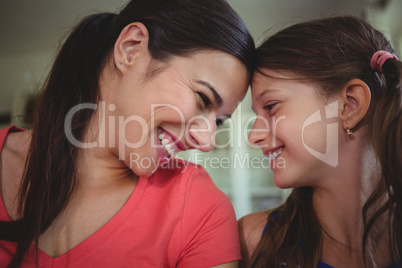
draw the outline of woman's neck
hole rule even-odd
[[[136,175],[115,155],[102,148],[96,148],[92,149],[82,149],[79,154],[77,160],[77,183],[82,187],[94,189],[100,189],[105,188],[110,189],[110,187],[121,185],[133,180],[138,180],[138,176]]]
[[[132,172],[123,161],[121,161],[116,153],[114,148],[110,148],[106,146],[97,146],[93,148],[81,148],[78,153],[77,160],[77,182],[78,186],[91,190],[110,189],[110,187],[118,187],[138,181],[138,176]],[[100,140],[99,134],[98,119],[96,112],[88,126],[89,132],[88,130],[83,141],[87,143],[96,142]]]

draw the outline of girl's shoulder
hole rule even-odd
[[[238,225],[241,245],[242,255],[242,267],[245,267],[248,261],[251,257],[255,250],[261,238],[268,219],[269,212],[266,211],[262,212],[257,212],[249,214],[245,216],[238,220]]]
[[[268,211],[260,211],[262,212],[257,212],[249,214],[244,216],[238,220],[239,230],[246,232],[244,233],[250,235],[252,234],[258,236],[258,241],[261,237],[264,229],[268,219],[269,213]]]

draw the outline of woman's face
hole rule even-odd
[[[148,80],[144,80],[146,74],[135,73],[123,75],[119,80],[117,92],[107,104],[107,108],[113,103],[113,111],[108,110],[108,115],[116,115],[115,121],[118,131],[115,135],[115,149],[120,157],[138,176],[150,176],[156,168],[168,163],[170,158],[178,152],[194,148],[204,151],[210,151],[214,145],[214,134],[216,127],[216,123],[231,115],[240,101],[244,98],[248,85],[249,75],[244,65],[235,57],[227,53],[210,51],[201,51],[186,57],[173,57],[161,71]],[[143,79],[137,78],[141,75]]]
[[[337,164],[338,138],[341,130],[335,128],[338,124],[338,104],[325,99],[317,90],[312,83],[304,82],[293,79],[291,75],[284,72],[277,72],[263,68],[263,72],[272,77],[268,77],[256,72],[252,82],[252,104],[257,117],[254,125],[249,135],[250,144],[261,148],[265,156],[271,159],[270,166],[274,174],[274,182],[278,187],[283,188],[306,186],[313,186],[322,179],[323,174],[329,174]]]

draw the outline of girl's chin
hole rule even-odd
[[[285,190],[286,189],[295,188],[293,186],[282,184],[276,184],[275,182],[275,184],[277,188]]]
[[[292,182],[287,181],[283,178],[277,175],[276,177],[275,173],[273,177],[273,181],[275,185],[275,186],[281,189],[287,189],[297,187],[291,183]]]

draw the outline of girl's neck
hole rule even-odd
[[[313,207],[323,229],[322,236],[322,253],[321,260],[330,265],[336,267],[364,267],[362,248],[362,241],[364,229],[362,217],[362,208],[364,204],[365,194],[362,189],[361,180],[360,176],[356,173],[352,178],[352,174],[339,174],[338,181],[328,188],[322,188],[318,187],[314,188],[313,199]],[[332,180],[337,180],[333,177]]]
[[[315,189],[313,196],[313,206],[316,214],[324,231],[323,234],[324,242],[328,237],[328,241],[332,241],[333,244],[344,245],[345,248],[361,251],[361,248],[363,233],[362,208],[364,203],[362,202],[360,193],[347,189],[335,193],[321,189]]]
[[[362,209],[367,199],[374,189],[378,182],[377,166],[373,150],[370,146],[360,146],[354,149],[352,143],[346,154],[340,155],[339,166],[332,171],[327,177],[323,178],[323,183],[314,187],[313,200],[313,207],[323,229],[323,261],[327,260],[329,265],[356,267],[364,265],[362,249],[362,243],[364,228],[362,213]],[[380,263],[387,263],[388,258],[385,254],[376,260]],[[349,263],[342,263],[342,259],[347,260]]]

